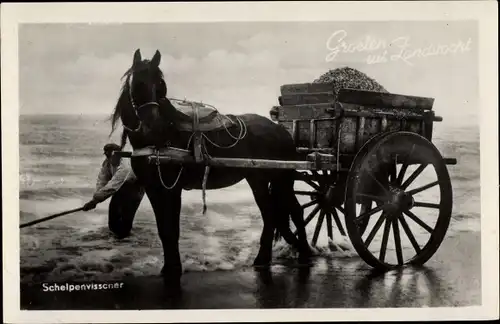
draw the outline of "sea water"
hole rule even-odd
[[[153,211],[146,195],[136,215],[131,236],[121,241],[114,238],[107,229],[107,215],[109,199],[88,212],[79,212],[54,219],[20,230],[20,261],[22,281],[89,279],[111,279],[126,276],[157,275],[161,269],[163,256]],[[119,133],[109,138],[110,125],[105,116],[71,115],[28,115],[20,117],[20,191],[19,195],[20,223],[22,223],[81,206],[92,197],[98,172],[103,159],[102,146],[110,141],[118,141]],[[201,271],[232,270],[250,266],[257,253],[262,226],[262,221],[248,184],[244,180],[235,186],[207,192],[208,212],[203,216],[202,209],[201,191],[193,190],[183,192],[181,219],[180,249],[184,271]],[[453,187],[453,215],[447,236],[459,235],[462,231],[478,232],[480,228],[479,130],[477,126],[455,128],[437,122],[433,141],[444,156],[458,158],[458,165],[448,167]],[[335,230],[333,240],[328,240],[325,221],[321,230],[316,250],[320,258],[358,258],[348,239]],[[293,253],[285,243],[279,241],[274,247],[275,257],[294,257]],[[313,236],[317,217],[307,228],[308,238]],[[426,235],[425,231],[412,224],[418,239]],[[423,201],[431,201],[435,194],[431,190],[424,193]],[[380,246],[380,238],[376,238],[372,244],[375,250]],[[405,251],[412,248],[407,238],[403,243]],[[424,211],[428,217],[432,222],[432,211]],[[298,183],[297,188],[305,189],[304,183]],[[311,212],[312,207],[305,211],[306,215]],[[302,203],[309,198],[300,197]],[[389,249],[394,249],[394,245],[389,244]]]

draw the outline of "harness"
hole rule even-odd
[[[171,97],[170,101],[178,104],[180,103],[191,108],[187,113],[177,108],[185,117],[185,121],[179,125],[180,130],[192,132],[187,144],[186,150],[189,150],[192,141],[193,145],[192,152],[196,163],[205,165],[202,183],[203,214],[205,214],[207,209],[206,204],[206,191],[210,167],[207,162],[210,156],[206,147],[206,141],[215,147],[222,149],[228,149],[237,145],[247,134],[247,129],[246,125],[241,118],[236,117],[236,123],[227,116],[220,114],[215,107],[198,102],[175,99]],[[165,189],[170,190],[176,186],[184,169],[183,164],[174,182],[170,185],[165,184],[161,173],[160,150],[152,147],[146,147],[146,148],[134,150],[133,156],[156,156],[156,163],[158,175],[161,183]],[[142,122],[137,113],[140,108],[150,105],[160,106],[156,99],[156,93],[153,85],[153,97],[152,101],[137,106],[132,97],[131,77],[129,80],[129,97],[139,123],[135,129],[131,129],[124,125],[127,130],[133,132],[139,132],[142,126]],[[223,127],[227,133],[235,142],[227,146],[222,146],[211,140],[205,133],[211,131],[222,129]],[[232,135],[228,128],[238,124],[240,131],[238,136]],[[201,117],[200,115],[200,108],[204,109]],[[171,147],[168,143],[166,147]]]

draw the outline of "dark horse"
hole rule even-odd
[[[121,146],[125,145],[127,137],[134,150],[149,147],[161,148],[169,146],[184,149],[192,149],[192,132],[180,130],[178,124],[186,116],[178,111],[166,97],[168,90],[159,66],[161,55],[157,50],[152,60],[142,60],[140,50],[136,50],[132,66],[125,74],[126,79],[112,117],[113,132],[119,118],[125,128]],[[206,189],[217,189],[231,186],[246,178],[262,215],[264,225],[260,240],[260,249],[254,262],[254,266],[267,266],[271,262],[273,237],[281,237],[299,251],[299,263],[308,263],[311,253],[306,236],[302,209],[294,193],[294,170],[241,168],[220,168],[212,167],[207,178]],[[164,263],[162,274],[169,286],[180,288],[180,281],[182,270],[178,244],[182,189],[202,189],[205,168],[204,164],[162,164],[150,163],[146,157],[133,156],[131,163],[134,172],[144,187],[153,208],[164,253]],[[208,140],[204,147],[208,156],[221,157],[291,160],[296,158],[296,148],[291,136],[283,126],[273,123],[270,119],[254,114],[226,115],[236,123],[229,128],[208,131],[204,133]],[[290,229],[290,217],[298,229],[298,239]],[[236,137],[243,132],[244,136]]]

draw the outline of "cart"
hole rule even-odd
[[[334,93],[332,83],[283,84],[280,89],[279,104],[270,110],[271,119],[285,127],[290,133],[296,145],[298,156],[296,161],[211,157],[202,163],[212,166],[247,168],[283,168],[295,170],[296,182],[309,188],[294,192],[303,201],[302,209],[312,211],[304,213],[306,226],[315,226],[310,244],[316,246],[324,222],[328,239],[333,239],[334,230],[348,237],[359,256],[368,264],[377,269],[388,270],[409,264],[422,265],[434,255],[445,237],[450,221],[452,210],[452,188],[447,165],[456,163],[456,159],[443,157],[432,141],[433,123],[443,120],[432,111],[434,99],[430,98],[342,88],[338,93]],[[149,154],[151,163],[201,163],[196,155],[186,150],[171,147]]]
[[[317,217],[311,244],[316,245],[323,223],[326,222],[328,239],[332,239],[334,226],[343,237],[347,235],[359,256],[368,264],[375,268],[386,270],[407,264],[422,265],[436,252],[445,237],[450,221],[452,210],[452,188],[447,166],[457,164],[456,159],[443,157],[432,141],[433,123],[443,121],[432,110],[434,99],[430,98],[351,89],[342,89],[334,95],[332,83],[306,83],[302,84],[289,84],[281,86],[280,105],[270,110],[271,118],[286,127],[294,139],[298,151],[303,159],[315,162],[315,168],[297,172],[297,179],[308,185],[309,190],[297,190],[296,195],[310,197],[302,208],[312,208],[304,220],[308,226]],[[376,234],[382,234],[379,240],[379,248],[374,248]],[[338,214],[343,214],[345,229]],[[388,251],[394,252],[392,260],[388,256]],[[392,245],[389,239],[392,229]]]

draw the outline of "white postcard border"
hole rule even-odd
[[[285,321],[380,320],[481,319],[498,318],[498,123],[498,32],[497,3],[493,1],[389,2],[274,2],[248,3],[242,2],[226,3],[172,3],[168,4],[152,3],[89,3],[1,4],[2,102],[2,139],[3,257],[4,321],[16,323],[85,322],[156,322]],[[330,20],[345,21],[478,20],[480,37],[479,59],[481,108],[480,115],[481,207],[482,299],[483,305],[479,307],[446,308],[350,309],[223,310],[188,310],[98,311],[20,311],[19,272],[19,155],[18,47],[18,23],[60,23],[159,22],[238,21],[326,21]]]

